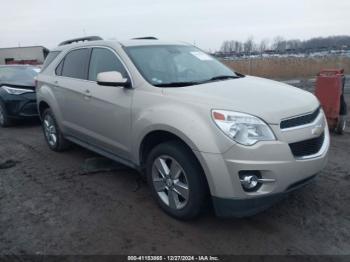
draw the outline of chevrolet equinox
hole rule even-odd
[[[250,216],[266,209],[292,191],[308,183],[325,166],[329,147],[329,132],[323,111],[314,95],[283,83],[236,73],[211,56],[191,45],[179,42],[165,42],[152,38],[142,38],[119,42],[115,41],[105,41],[96,36],[65,41],[50,53],[43,69],[37,79],[37,103],[47,144],[54,151],[63,151],[73,142],[113,160],[138,170],[146,176],[153,198],[165,212],[178,219],[190,219],[196,217],[211,202],[217,215],[241,217]]]

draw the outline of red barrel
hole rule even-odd
[[[337,129],[340,120],[341,97],[343,93],[344,81],[344,69],[325,69],[320,72],[317,76],[315,92],[316,97],[318,98],[321,104],[326,115],[328,124],[330,129],[333,130]]]

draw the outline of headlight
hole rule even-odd
[[[270,128],[265,122],[258,118],[254,116],[247,114],[237,112],[220,110],[212,110],[212,117],[217,126],[229,137],[240,144],[244,145],[249,146],[253,145],[259,141],[271,141],[276,140],[275,136]]]
[[[34,92],[33,90],[29,89],[15,88],[7,86],[2,86],[2,87],[7,93],[15,95],[21,95],[21,94]]]

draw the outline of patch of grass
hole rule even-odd
[[[243,59],[232,61],[222,61],[227,65],[236,71],[244,74],[257,76],[282,80],[291,79],[310,78],[314,77],[319,73],[321,69],[333,69],[344,68],[346,74],[350,74],[350,57],[338,56],[337,57],[303,58],[292,57],[288,58],[270,57],[272,58],[261,58]]]

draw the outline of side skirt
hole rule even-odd
[[[88,143],[77,138],[70,136],[65,136],[66,139],[85,148],[103,156],[110,159],[125,165],[136,170],[141,171],[141,169],[140,167],[129,160],[122,158],[110,152],[100,148],[94,145]]]

